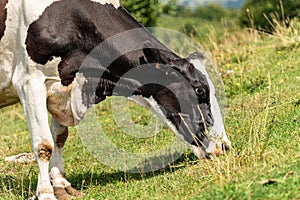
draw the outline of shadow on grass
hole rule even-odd
[[[69,174],[67,168],[66,170],[68,182],[69,180],[75,188],[79,190],[85,190],[92,186],[104,186],[108,184],[114,184],[120,182],[126,183],[127,181],[136,180],[136,181],[148,179],[156,176],[163,175],[167,173],[171,173],[186,167],[189,162],[197,162],[197,158],[191,153],[183,155],[173,163],[159,170],[151,172],[144,173],[140,173],[116,172],[107,172],[103,169],[98,172],[93,171],[91,167],[80,171],[78,168]],[[7,171],[1,171],[0,176],[0,199],[4,198],[7,199],[28,199],[34,196],[37,184],[38,172],[36,163],[26,164],[14,164],[12,163],[8,164],[4,163],[5,167]]]
[[[120,171],[112,172],[106,172],[100,169],[99,172],[96,172],[88,169],[82,173],[74,171],[74,173],[67,176],[68,179],[72,184],[75,188],[80,189],[80,188],[84,189],[90,186],[104,186],[108,184],[112,184],[120,182],[125,182],[134,180],[138,181],[140,180],[144,180],[152,178],[156,176],[164,175],[167,173],[172,173],[182,169],[188,166],[190,162],[196,163],[197,159],[193,153],[185,154],[175,161],[170,165],[169,165],[164,168],[154,171],[143,173],[144,172],[137,173],[133,173]]]

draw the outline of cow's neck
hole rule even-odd
[[[80,10],[76,19],[78,26],[76,31],[79,35],[72,37],[75,38],[82,37],[77,41],[72,41],[73,44],[68,44],[68,46],[63,49],[59,49],[55,52],[53,54],[60,52],[61,55],[55,55],[62,57],[62,62],[60,66],[60,76],[65,86],[71,83],[75,73],[79,70],[80,71],[81,64],[85,59],[88,56],[95,58],[101,63],[97,63],[106,69],[108,67],[112,74],[121,76],[132,68],[139,65],[144,53],[141,51],[146,43],[150,43],[155,48],[167,50],[167,48],[152,36],[150,32],[138,22],[122,7],[116,8],[109,4],[103,5],[93,2],[92,2],[86,4],[94,4],[92,14],[85,10],[90,9],[90,5],[83,5]],[[74,49],[68,49],[69,47],[73,47],[78,47]],[[68,63],[72,63],[72,65],[68,65]]]
[[[148,97],[152,96],[161,88],[156,86],[154,87],[145,87],[141,81],[133,77],[125,77],[123,76],[140,66],[145,66],[154,62],[147,59],[144,51],[145,45],[150,45],[150,47],[158,50],[158,54],[167,54],[166,56],[172,58],[178,57],[169,51],[166,47],[153,37],[150,32],[134,19],[126,10],[121,7],[117,8],[111,5],[101,5],[96,3],[90,2],[96,6],[89,5],[89,3],[81,5],[76,15],[76,20],[73,15],[68,18],[75,20],[78,25],[77,27],[73,24],[77,29],[73,34],[80,34],[73,38],[81,37],[81,40],[70,40],[70,44],[66,46],[61,46],[53,47],[53,52],[48,56],[59,56],[63,59],[59,66],[59,70],[63,85],[56,84],[52,85],[56,92],[49,96],[48,100],[53,101],[53,105],[60,99],[66,95],[71,97],[71,102],[67,105],[56,105],[65,107],[65,109],[52,108],[52,113],[61,110],[68,110],[68,112],[63,114],[57,114],[57,116],[70,116],[70,111],[72,114],[70,124],[77,124],[83,117],[88,107],[93,104],[102,101],[107,96],[115,95],[128,97],[133,94]],[[55,7],[50,6],[32,28],[40,24],[47,23],[43,17],[48,12],[52,12]],[[89,75],[85,74],[86,68],[87,71],[96,66],[96,72]],[[39,58],[39,51],[31,52],[34,58]],[[149,79],[156,75],[155,73],[143,74]],[[65,4],[69,7],[71,5],[65,1],[59,1],[55,4]],[[151,70],[157,70],[155,65],[148,65]],[[142,88],[142,90],[132,90],[132,88]],[[91,9],[93,13],[86,12]],[[29,43],[31,38],[28,38],[28,45]],[[120,89],[116,92],[115,88]],[[70,34],[70,31],[64,35]],[[31,50],[36,50],[36,47]]]

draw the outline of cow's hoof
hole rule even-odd
[[[73,199],[74,197],[67,193],[68,192],[64,189],[66,188],[58,187],[54,187],[54,192],[55,196],[57,199],[58,200],[66,200]]]
[[[82,193],[77,190],[71,186],[69,186],[65,188],[65,191],[69,194],[75,197],[80,197],[84,196],[84,193]]]
[[[54,192],[55,196],[57,199],[58,200],[68,200],[76,198],[76,197],[80,197],[84,195],[85,194],[81,193],[75,189],[71,186],[69,186],[65,188],[59,187],[54,187]]]

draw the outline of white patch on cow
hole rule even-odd
[[[91,0],[91,1],[99,3],[103,5],[108,4],[112,4],[116,9],[120,7],[120,2],[117,0]]]
[[[207,81],[209,85],[210,91],[210,96],[211,110],[214,122],[214,126],[211,128],[211,132],[212,131],[219,136],[223,136],[221,135],[220,135],[224,129],[224,127],[221,113],[219,105],[217,99],[215,95],[216,92],[213,84],[205,68],[205,64],[200,61],[199,59],[194,59],[196,60],[192,60],[189,62],[193,63],[196,68],[197,69],[204,75],[206,76]]]
[[[215,151],[215,148],[221,148],[222,143],[224,143],[230,146],[230,142],[226,134],[223,122],[221,111],[216,97],[216,93],[215,88],[207,72],[205,67],[205,63],[199,59],[193,59],[189,61],[195,66],[195,68],[198,70],[204,75],[206,76],[208,84],[209,84],[210,92],[210,99],[212,116],[214,121],[214,123],[213,127],[211,127],[209,135],[212,137],[216,137],[217,140],[212,141],[209,145],[209,147],[205,150],[209,153]]]
[[[54,142],[54,150],[53,150],[50,162],[50,169],[53,169],[51,168],[56,167],[63,176],[64,173],[63,160],[62,156],[63,152],[63,145],[62,143],[66,141],[60,140],[57,138],[63,135],[63,137],[66,137],[65,140],[67,139],[68,133],[67,127],[63,126],[57,122],[58,121],[53,118],[51,120],[51,124],[50,128]],[[57,142],[63,142],[61,143],[57,144],[59,143]]]
[[[72,84],[71,97],[71,107],[73,115],[74,123],[74,124],[78,124],[84,117],[87,111],[88,107],[83,104],[82,95],[82,90],[83,86],[86,81],[86,79],[83,75],[82,73],[77,73],[75,78]]]
[[[158,104],[153,98],[154,97],[146,98],[145,98],[141,96],[132,96],[128,98],[131,100],[132,100],[138,104],[148,109],[154,114],[155,114],[162,123],[167,125],[170,130],[182,141],[190,148],[192,149],[192,145],[186,142],[181,134],[180,135],[178,131],[176,128],[172,123],[171,121],[167,119],[160,108]]]
[[[25,17],[25,23],[29,25],[30,24],[34,21],[38,19],[42,14],[46,8],[52,4],[54,2],[59,1],[61,0],[45,0],[37,2],[36,0],[23,0],[22,7],[24,8],[20,9],[25,12],[23,16]]]

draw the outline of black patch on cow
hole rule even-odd
[[[68,58],[72,54],[81,54],[86,55],[98,45],[106,39],[118,33],[128,30],[143,27],[138,23],[121,7],[117,10],[113,5],[107,4],[103,5],[89,0],[63,0],[61,1],[55,2],[45,9],[45,10],[38,20],[32,23],[29,28],[26,43],[27,50],[31,58],[36,62],[41,64],[45,64],[55,56],[57,57]],[[73,66],[67,65],[78,70],[80,66]],[[102,52],[103,56],[107,56],[106,52]],[[72,73],[75,70],[65,70]],[[63,76],[65,74],[59,74]]]
[[[4,33],[6,26],[5,24],[7,16],[7,11],[6,6],[8,2],[8,0],[0,0],[0,40],[1,40],[4,34]]]
[[[169,50],[151,35],[149,31],[139,23],[122,7],[116,9],[113,5],[107,4],[103,5],[89,0],[61,0],[53,3],[45,9],[40,18],[29,26],[26,42],[27,51],[32,60],[41,64],[45,64],[54,57],[61,57],[61,61],[58,67],[60,77],[63,85],[69,85],[74,79],[78,71],[86,78],[82,90],[82,103],[88,107],[103,100],[108,96],[115,95],[123,96],[140,95],[147,98],[152,96],[160,106],[165,115],[177,128],[187,142],[192,143],[194,139],[190,134],[189,130],[195,133],[200,141],[207,141],[204,132],[204,123],[210,126],[214,123],[211,117],[209,99],[209,89],[205,76],[196,70],[188,60],[180,58]],[[138,34],[130,34],[120,40],[113,40],[105,46],[99,47],[98,45],[115,35],[133,29],[139,29]],[[141,65],[146,65],[149,70],[142,71],[138,77],[124,77],[129,71]],[[189,127],[182,126],[181,118],[182,105],[176,100],[176,96],[180,96],[188,109],[182,114],[185,118]],[[203,122],[199,114],[198,105],[202,111],[207,122]],[[121,47],[125,53],[116,58]],[[190,96],[196,96],[196,102],[190,102]],[[140,46],[140,49],[132,50],[133,46]],[[189,84],[184,84],[184,80]]]

